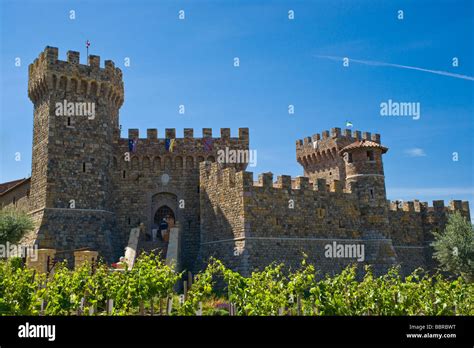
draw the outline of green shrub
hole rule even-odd
[[[0,210],[0,244],[6,244],[7,242],[15,244],[19,242],[26,232],[33,229],[34,227],[33,221],[31,219],[27,214],[23,212],[18,210],[8,209]]]
[[[465,219],[459,212],[450,215],[445,229],[443,233],[433,232],[436,241],[431,244],[435,248],[434,258],[438,260],[443,270],[450,272],[458,276],[462,276],[467,281],[472,282],[474,279],[474,230],[470,222]]]

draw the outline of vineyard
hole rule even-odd
[[[0,315],[256,315],[260,316],[273,315],[474,315],[474,284],[468,283],[461,278],[449,280],[440,275],[429,276],[419,269],[403,279],[396,268],[381,277],[375,277],[368,267],[362,280],[356,278],[356,267],[348,267],[339,274],[318,279],[314,266],[303,261],[299,269],[292,272],[285,272],[282,265],[271,265],[247,278],[225,267],[219,260],[212,259],[205,270],[193,277],[183,289],[181,280],[185,275],[175,272],[154,254],[141,254],[132,270],[113,271],[105,264],[90,264],[86,263],[74,270],[68,269],[64,263],[57,263],[50,275],[40,274],[23,266],[20,258],[0,262]]]

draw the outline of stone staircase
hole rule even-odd
[[[137,252],[138,255],[143,252],[148,252],[146,253],[152,252],[156,254],[160,253],[161,251],[161,258],[166,259],[167,252],[168,242],[163,241],[159,240],[151,241],[147,241],[142,235],[138,243]]]
[[[175,270],[179,270],[180,266],[180,230],[178,226],[174,226],[176,227],[171,228],[169,236],[169,241],[167,242],[158,239],[154,241],[150,240],[147,240],[146,235],[140,234],[136,248],[136,256],[138,256],[143,252],[159,254],[160,253],[162,259],[166,261],[166,264],[172,266]]]

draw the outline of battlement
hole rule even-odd
[[[288,175],[279,175],[274,183],[273,172],[263,173],[258,175],[258,180],[254,182],[254,172],[238,171],[234,168],[224,168],[219,164],[206,161],[200,163],[200,167],[201,175],[205,175],[210,182],[214,181],[211,185],[224,185],[230,183],[241,182],[245,191],[248,192],[254,190],[267,190],[276,192],[281,191],[294,191],[303,194],[306,192],[317,193],[315,192],[324,193],[351,194],[352,188],[350,185],[349,190],[345,190],[342,182],[335,180],[329,183],[324,179],[318,179],[312,183],[308,177],[300,176],[293,178]]]
[[[124,93],[121,69],[115,67],[114,61],[106,60],[104,68],[100,68],[100,56],[89,55],[88,60],[88,64],[80,64],[80,53],[75,51],[67,51],[67,61],[58,60],[59,55],[58,48],[47,46],[43,52],[34,61],[29,67],[28,95],[35,104],[41,100],[50,90],[61,90],[72,93],[107,98],[118,107],[122,106],[124,99]]]
[[[297,150],[310,146],[312,148],[314,147],[313,142],[318,141],[321,145],[326,142],[334,141],[337,139],[342,139],[349,140],[351,143],[360,140],[369,140],[380,144],[381,138],[380,134],[376,133],[372,134],[371,132],[363,132],[356,130],[353,131],[349,129],[345,129],[342,133],[341,128],[336,127],[331,129],[331,131],[326,130],[320,133],[313,134],[311,137],[306,137],[302,139],[297,140],[296,143]]]
[[[381,140],[380,134],[377,133],[363,132],[357,130],[353,131],[349,129],[345,129],[342,133],[341,128],[332,128],[331,131],[326,130],[321,133],[317,133],[296,141],[296,150],[298,161],[306,159],[312,155],[324,157],[328,153],[336,153],[346,146],[357,141],[364,140],[369,140],[374,142],[380,144]]]
[[[335,168],[331,173],[336,173],[336,179],[344,180],[344,170],[345,164],[340,151],[344,148],[359,141],[368,140],[380,145],[380,134],[367,132],[362,132],[357,130],[353,131],[346,128],[343,132],[340,128],[332,128],[331,131],[326,130],[321,133],[314,134],[313,136],[300,139],[296,141],[296,156],[297,162],[301,164],[305,170],[305,175],[310,175],[310,173],[320,173],[332,168]],[[328,172],[328,177],[333,177]]]
[[[220,128],[220,137],[213,137],[213,130],[210,128],[202,128],[202,138],[194,138],[194,129],[190,128],[184,128],[183,134],[183,138],[176,138],[176,128],[169,128],[165,129],[164,137],[159,138],[159,131],[155,128],[151,128],[146,131],[146,138],[140,138],[140,134],[139,129],[128,129],[128,138],[121,140],[132,139],[137,139],[140,141],[147,141],[171,139],[192,141],[205,139],[224,140],[237,139],[242,141],[248,143],[249,139],[249,128],[239,128],[238,137],[231,137],[231,128]]]
[[[454,200],[450,201],[449,205],[445,207],[445,202],[442,200],[436,200],[432,201],[432,206],[428,206],[428,202],[421,202],[418,200],[414,200],[412,201],[405,201],[401,202],[395,201],[390,201],[389,203],[391,211],[419,212],[453,212],[458,211],[467,214],[470,212],[469,205],[469,201]]]
[[[138,129],[128,129],[128,138],[120,138],[118,142],[119,147],[118,151],[122,154],[129,151],[129,139],[135,139],[137,143],[134,156],[166,156],[170,157],[181,156],[197,156],[196,160],[199,162],[205,159],[212,161],[217,160],[220,154],[219,150],[226,152],[233,150],[248,150],[249,144],[249,132],[248,128],[239,128],[239,137],[231,137],[231,133],[229,128],[222,128],[220,132],[220,137],[213,137],[212,128],[202,128],[202,137],[194,137],[194,129],[189,128],[185,128],[183,133],[184,137],[176,137],[176,128],[167,128],[164,133],[164,137],[159,137],[158,129],[147,129],[147,138],[140,138],[140,133]],[[172,144],[169,140],[173,140]]]
[[[147,138],[140,138],[140,134],[138,129],[129,129],[128,134],[129,138],[122,138],[118,139],[115,155],[116,159],[125,159],[124,154],[130,152],[130,139],[137,140],[131,153],[131,161],[120,161],[120,165],[115,168],[119,169],[146,170],[152,167],[156,169],[164,169],[199,168],[199,163],[203,161],[218,162],[223,166],[232,166],[243,170],[247,165],[248,157],[239,157],[243,161],[227,162],[227,154],[233,151],[240,153],[247,153],[249,146],[249,133],[248,128],[239,128],[239,137],[231,137],[231,133],[229,128],[222,128],[220,133],[221,137],[217,138],[212,138],[212,129],[208,128],[203,129],[203,137],[194,137],[194,130],[190,128],[184,128],[184,137],[176,138],[176,128],[165,129],[164,138],[158,138],[158,129],[147,129]]]

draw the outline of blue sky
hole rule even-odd
[[[388,198],[409,200],[467,199],[474,208],[473,164],[474,104],[473,81],[400,68],[353,63],[344,68],[341,62],[317,56],[334,56],[412,66],[473,76],[473,1],[375,1],[97,1],[0,1],[1,18],[0,183],[28,176],[30,172],[33,107],[27,96],[27,67],[47,45],[58,47],[60,59],[65,60],[67,50],[81,51],[81,62],[85,63],[85,40],[91,40],[90,54],[101,55],[101,60],[112,59],[124,72],[125,102],[119,114],[125,138],[127,128],[139,128],[144,135],[147,128],[157,128],[162,138],[165,128],[176,128],[178,137],[183,135],[183,128],[195,128],[195,136],[201,136],[201,128],[211,127],[218,136],[220,127],[231,127],[233,137],[240,127],[250,127],[251,148],[258,150],[258,166],[251,169],[255,174],[266,171],[281,174],[302,175],[302,169],[295,161],[295,140],[335,127],[344,128],[346,120],[350,120],[358,130],[382,133],[382,143],[390,148],[384,159]],[[380,104],[388,100],[421,103],[421,116],[418,121],[408,117],[380,117]],[[295,105],[295,115],[288,114],[288,104]],[[397,19],[397,10],[404,10],[404,20]],[[179,104],[185,105],[186,114],[178,114]],[[233,67],[234,57],[240,58],[240,68]],[[453,56],[459,58],[459,67],[452,67]],[[295,20],[288,20],[288,10],[294,10]],[[178,18],[179,10],[185,10],[185,21]],[[130,57],[131,67],[124,67],[125,57]],[[70,10],[75,10],[76,20],[70,20]],[[21,67],[14,66],[16,57],[21,58]],[[460,154],[457,162],[452,160],[452,152]],[[20,152],[22,161],[15,161],[15,152]]]

